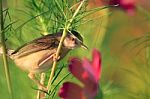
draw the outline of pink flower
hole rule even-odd
[[[59,97],[60,95],[61,99],[86,99],[84,95],[82,87],[81,87],[78,85],[70,82],[67,82],[63,83],[63,85],[60,90],[59,93]]]
[[[110,0],[109,3],[111,5],[115,5],[119,4],[119,7],[124,10],[128,12],[128,14],[132,15],[133,14],[134,14],[136,7],[135,8],[136,0]]]
[[[93,56],[92,61],[89,61],[89,60],[85,58],[81,61],[81,60],[77,58],[73,58],[70,60],[69,69],[69,70],[73,75],[74,76],[83,83],[83,85],[82,87],[78,85],[71,82],[67,82],[62,85],[64,86],[60,89],[59,96],[63,99],[93,99],[96,95],[98,91],[99,83],[101,71],[101,56],[99,52],[95,49],[93,51]]]

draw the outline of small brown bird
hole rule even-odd
[[[53,61],[54,56],[55,58],[55,54],[57,50],[57,48],[59,44],[62,34],[62,32],[57,32],[59,33],[50,34],[34,40],[30,42],[25,44],[16,50],[15,51],[9,50],[8,52],[8,56],[15,62],[17,66],[23,70],[28,72],[29,74],[28,73],[29,78],[35,81],[39,86],[44,87],[44,85],[43,85],[35,78],[35,74],[43,72],[51,68]],[[75,31],[71,31],[71,32],[72,33],[68,32],[66,37],[65,38],[60,52],[58,61],[65,57],[67,53],[71,50],[80,47],[82,47],[86,49],[88,48],[83,44],[83,39],[79,33]],[[1,54],[3,52],[1,51],[0,51]]]

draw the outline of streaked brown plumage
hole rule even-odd
[[[40,73],[45,71],[51,68],[52,62],[53,64],[53,59],[57,50],[58,45],[62,35],[62,32],[57,32],[59,33],[51,34],[47,35],[40,38],[34,40],[28,43],[27,43],[16,50],[10,53],[9,54],[10,58],[15,62],[17,66],[23,70],[28,72],[29,74],[27,75],[39,85],[44,87],[39,81],[35,79],[35,75],[36,73]],[[81,36],[78,32],[74,31],[72,31],[70,32],[72,33],[68,32],[66,37],[63,43],[63,45],[60,52],[59,56],[59,60],[60,60],[64,57],[65,57],[67,53],[71,50],[76,48],[81,47],[88,48],[83,44],[83,40]]]

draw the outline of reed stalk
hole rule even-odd
[[[59,43],[59,45],[57,49],[56,55],[56,59],[53,63],[51,72],[48,83],[47,87],[48,89],[48,94],[50,92],[50,88],[52,84],[52,81],[54,74],[57,63],[57,58],[59,57],[59,53],[60,53],[63,42],[67,34],[67,30],[68,32],[70,25],[71,27],[71,24],[73,21],[75,17],[78,13],[82,6],[86,0],[83,0],[83,2],[82,0],[80,4],[74,13],[72,17],[69,21],[66,22],[63,32],[61,39]]]
[[[7,56],[7,51],[5,41],[6,38],[5,37],[4,23],[4,19],[3,15],[4,17],[3,10],[3,0],[0,0],[0,21],[1,19],[0,23],[1,21],[0,25],[1,29],[0,28],[1,41],[1,45],[3,53],[2,57],[3,55],[3,61],[4,67],[5,71],[4,69],[6,78],[8,89],[8,91],[10,95],[11,99],[13,98],[12,89],[10,75],[8,63]]]
[[[37,95],[37,99],[44,99],[45,95],[45,93],[38,90]],[[45,79],[46,74],[45,73],[41,73],[40,76],[40,83],[44,85]],[[42,90],[42,87],[41,86],[37,87],[41,90]]]
[[[42,26],[42,28],[43,32],[40,34],[44,35],[48,35],[48,33],[46,29],[46,27],[43,22],[43,20],[41,16],[40,15],[38,19]],[[37,91],[37,99],[43,99],[45,97],[45,93],[40,91],[41,90],[43,90],[42,87],[38,86],[39,89],[41,89]],[[44,85],[46,74],[45,73],[41,73],[40,76],[40,83]]]

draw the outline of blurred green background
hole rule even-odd
[[[111,10],[107,9],[97,12],[85,18],[86,19],[92,19],[92,20],[80,26],[77,30],[83,35],[85,44],[89,47],[88,52],[80,48],[74,50],[70,52],[64,60],[59,63],[60,66],[61,63],[66,64],[69,57],[73,56],[77,56],[81,58],[86,56],[90,59],[91,55],[91,51],[94,47],[100,50],[102,54],[102,74],[101,78],[100,85],[103,95],[103,99],[150,99],[150,78],[149,80],[150,72],[150,60],[149,62],[150,56],[149,43],[150,21],[150,16],[149,12],[150,0],[139,0],[137,4],[137,9],[134,16],[130,16],[125,12],[121,10],[115,9]],[[36,99],[36,90],[33,89],[33,87],[36,88],[35,84],[28,78],[27,73],[23,72],[14,64],[12,60],[9,60],[9,65],[12,85],[13,89],[14,99]],[[9,32],[7,36],[8,36],[7,47],[10,48],[15,49],[23,44],[41,36],[40,31],[35,28],[35,24],[34,20],[24,25],[20,31],[16,32]],[[8,1],[3,0],[5,3],[5,8],[9,7],[9,12],[12,20],[17,20],[13,27],[17,27],[26,21],[32,17],[25,12],[30,12],[28,7],[29,3],[28,0],[6,0]],[[8,93],[3,64],[1,56],[0,59],[0,99],[9,99],[9,95]],[[102,2],[94,3],[90,2],[88,8],[92,8],[104,5]],[[67,68],[64,68],[60,76],[56,81],[67,73]],[[72,76],[68,76],[67,80],[72,80]],[[139,37],[141,39],[135,39]],[[132,39],[133,41],[129,43]],[[56,95],[56,99],[58,98]]]

